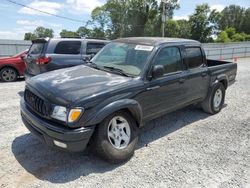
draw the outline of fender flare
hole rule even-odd
[[[135,119],[136,122],[138,127],[140,127],[142,123],[142,110],[140,104],[136,101],[132,99],[122,99],[117,101],[116,101],[109,104],[104,107],[98,111],[94,117],[89,120],[87,124],[90,125],[96,125],[102,122],[105,118],[113,113],[118,111],[121,110],[128,110]]]
[[[212,87],[218,83],[218,82],[222,82],[225,87],[226,90],[228,86],[228,79],[227,75],[223,74],[222,75],[218,75],[214,81],[212,82],[211,87]]]

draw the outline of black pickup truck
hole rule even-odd
[[[48,145],[71,151],[83,151],[88,144],[97,154],[113,164],[128,160],[133,154],[137,144],[139,130],[146,122],[170,112],[192,104],[200,104],[204,111],[211,114],[216,114],[221,110],[224,103],[226,89],[235,81],[238,64],[224,61],[208,60],[200,43],[194,40],[167,38],[125,38],[115,40],[103,48],[88,64],[50,72],[34,77],[27,81],[23,99],[21,101],[21,116],[24,123],[29,130]]]

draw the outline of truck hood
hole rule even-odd
[[[40,94],[48,99],[52,102],[60,103],[61,104],[66,105],[75,101],[83,98],[97,95],[106,92],[115,90],[118,87],[132,80],[130,77],[126,77],[95,69],[84,65],[79,65],[81,66],[77,66],[70,68],[62,69],[42,74],[34,77],[27,81],[27,86],[37,90]]]

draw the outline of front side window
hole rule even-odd
[[[81,45],[81,41],[62,41],[58,43],[55,48],[54,53],[57,54],[80,54]]]
[[[90,55],[88,54],[95,54],[99,52],[105,45],[104,43],[96,43],[90,42],[92,43],[88,42],[87,45],[87,47],[86,54]]]
[[[145,65],[150,54],[153,49],[153,46],[141,45],[127,43],[123,43],[113,42],[114,43],[110,43],[103,48],[91,61],[97,65],[102,67],[106,66],[115,68],[120,69],[125,73],[136,76],[138,76],[141,72]]]
[[[200,47],[187,47],[186,50],[187,55],[188,67],[191,69],[195,68],[200,67],[203,63],[202,55]]]
[[[181,71],[182,69],[182,61],[180,52],[179,48],[175,47],[168,47],[161,49],[159,53],[157,55],[155,61],[155,65],[162,65],[164,68],[164,74],[166,74]]]

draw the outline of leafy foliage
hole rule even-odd
[[[94,8],[91,14],[91,20],[88,21],[86,25],[79,27],[77,31],[70,31],[63,29],[60,33],[60,37],[88,37],[113,39],[123,37],[150,36],[158,37],[162,35],[162,26],[165,25],[165,31],[164,35],[168,37],[189,38],[197,40],[201,42],[214,42],[213,38],[218,38],[214,41],[220,42],[241,41],[250,40],[250,8],[245,9],[245,8],[235,5],[231,5],[226,7],[220,12],[211,9],[208,4],[203,4],[197,5],[194,12],[190,15],[188,20],[173,20],[174,11],[180,7],[178,1],[179,0],[169,0],[166,4],[161,3],[157,0],[108,0],[103,6]],[[39,27],[32,33],[25,33],[24,40],[30,40],[41,37],[53,37],[53,30],[48,28]],[[163,9],[165,9],[165,13],[163,13]]]
[[[40,26],[41,27],[37,27],[34,31],[33,33],[25,33],[24,40],[33,40],[37,38],[44,38],[49,37],[51,38],[55,35],[53,34],[54,32],[53,30],[49,28],[45,28]]]
[[[242,31],[241,30],[243,22],[244,12],[244,8],[236,5],[231,5],[229,6],[224,8],[221,13],[221,19],[219,21],[220,29],[224,30],[225,29],[228,27],[230,27],[234,28],[238,31]]]
[[[197,6],[194,13],[190,16],[189,21],[191,25],[191,38],[197,40],[201,42],[209,42],[210,38],[210,37],[213,33],[213,30],[215,26],[213,25],[214,21],[214,14],[211,14],[211,11],[209,6],[207,5],[209,4],[203,4]]]
[[[63,38],[70,38],[79,37],[78,33],[73,31],[69,31],[64,29],[60,32],[60,36]]]
[[[231,41],[229,37],[228,36],[227,32],[225,31],[224,31],[220,32],[220,34],[218,36],[217,40],[215,41],[220,42],[226,43]]]

